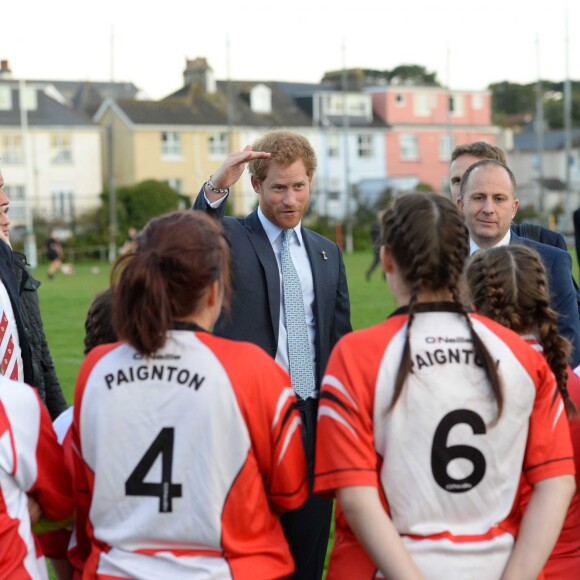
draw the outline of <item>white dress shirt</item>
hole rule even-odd
[[[494,247],[506,246],[509,245],[511,238],[511,229],[508,229],[508,231],[506,234]],[[481,249],[473,240],[470,236],[470,256],[474,254],[477,251]]]

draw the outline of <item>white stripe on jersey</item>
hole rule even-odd
[[[276,425],[280,418],[281,413],[287,402],[289,398],[291,398],[295,396],[293,389],[290,387],[283,390],[277,402],[275,414],[272,423],[272,429],[274,429]]]
[[[448,539],[431,540],[427,539],[415,540],[402,536],[403,543],[412,556],[414,562],[425,577],[431,580],[446,580],[450,579],[465,580],[489,580],[501,577],[513,549],[514,539],[511,534],[506,533],[486,541],[470,542],[454,542]]]
[[[354,437],[359,438],[357,434],[350,424],[335,410],[326,405],[319,407],[318,417],[318,421],[324,416],[328,417],[335,420],[344,426],[347,427]]]
[[[322,384],[328,385],[333,387],[337,390],[343,395],[347,398],[350,403],[355,410],[359,410],[357,404],[343,384],[335,376],[329,375],[325,375],[322,380]]]
[[[209,578],[217,580],[231,580],[232,576],[228,563],[224,558],[208,556],[176,556],[169,552],[157,552],[154,558],[148,555],[113,548],[109,551],[101,553],[97,573],[122,578],[138,578],[142,580],[158,580],[162,578],[173,578],[177,577],[192,578]]]
[[[280,465],[283,459],[287,449],[295,432],[302,424],[300,417],[296,416],[288,428],[280,454],[278,458],[277,465]]]
[[[552,431],[554,431],[559,419],[562,414],[564,410],[564,404],[562,400],[560,400],[559,403],[557,411],[552,424]]]

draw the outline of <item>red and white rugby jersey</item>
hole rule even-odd
[[[38,534],[36,538],[45,556],[52,559],[68,559],[79,574],[78,577],[82,576],[82,566],[75,565],[74,550],[74,536],[71,547],[72,525],[68,528],[63,528],[55,531]],[[73,453],[71,444],[72,434],[73,407],[69,407],[58,416],[53,422],[53,428],[56,434],[57,438],[63,449],[65,466],[70,476],[72,481],[74,477]]]
[[[499,578],[511,551],[520,517],[511,510],[518,505],[517,496],[522,472],[531,485],[542,479],[575,472],[568,425],[556,387],[554,378],[543,357],[512,332],[486,318],[471,315],[473,325],[497,364],[504,388],[504,411],[495,425],[497,407],[486,374],[475,357],[466,321],[453,304],[420,304],[411,328],[411,351],[413,368],[394,410],[388,412],[401,356],[408,315],[400,311],[380,325],[344,336],[333,351],[322,386],[318,418],[315,481],[315,492],[332,495],[337,488],[361,485],[378,487],[383,495],[386,509],[418,567],[430,578]],[[328,578],[374,578],[376,569],[350,531],[342,514],[337,514],[336,540]]]
[[[48,578],[44,558],[37,558],[28,509],[28,494],[37,501],[46,517],[56,520],[64,519],[71,514],[74,508],[72,487],[69,475],[64,466],[64,456],[52,427],[50,416],[33,388],[0,375],[0,578],[20,579],[29,578]]]
[[[575,460],[576,476],[576,490],[569,507],[560,535],[544,569],[545,580],[578,580],[580,576],[580,419],[570,420],[570,431]],[[580,409],[580,377],[568,366],[567,387],[570,397],[578,409]],[[526,338],[526,342],[542,353],[542,348],[535,339]],[[522,500],[522,506],[526,505],[529,500],[530,490],[525,488]]]
[[[189,578],[198,576],[243,579],[276,578],[290,575],[294,566],[279,520],[272,510],[295,510],[307,499],[308,489],[300,420],[288,374],[260,349],[252,344],[225,340],[204,332],[170,331],[166,345],[152,359],[144,359],[125,343],[94,348],[83,363],[76,386],[73,432],[76,477],[78,497],[77,539],[81,548],[87,539],[81,535],[85,529],[92,548],[84,570],[87,577],[112,578]]]

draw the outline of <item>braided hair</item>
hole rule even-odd
[[[460,294],[460,288],[463,270],[469,251],[469,234],[462,215],[451,201],[439,195],[430,193],[413,193],[398,197],[391,208],[384,213],[382,220],[381,243],[389,250],[410,290],[410,298],[408,308],[408,319],[402,356],[395,383],[394,394],[388,410],[393,408],[401,394],[412,364],[410,338],[418,297],[421,291],[449,290],[467,324],[472,339],[475,354],[481,361],[492,388],[498,408],[498,419],[503,409],[503,393],[496,365],[485,345],[475,331]]]
[[[112,293],[110,287],[95,297],[89,308],[85,322],[84,354],[86,354],[95,347],[101,344],[116,342],[118,340],[113,328],[112,319]]]
[[[538,253],[532,248],[519,244],[514,244],[477,252],[469,262],[466,274],[471,303],[478,312],[493,319],[521,335],[532,334],[537,338],[543,349],[545,357],[556,378],[558,389],[564,401],[568,416],[573,418],[579,414],[569,395],[567,388],[568,369],[567,360],[572,347],[568,341],[558,333],[556,313],[550,308],[548,280],[544,265]]]

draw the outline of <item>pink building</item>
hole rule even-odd
[[[491,91],[448,91],[441,87],[413,86],[390,86],[370,89],[374,112],[390,126],[386,134],[386,167],[388,178],[402,189],[412,189],[420,182],[427,183],[437,191],[448,191],[447,177],[450,155],[455,145],[480,140],[495,144],[500,129],[491,125]]]

